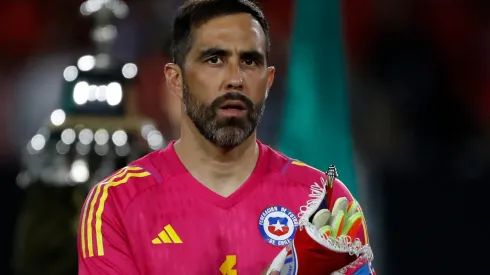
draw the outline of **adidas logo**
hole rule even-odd
[[[183,243],[182,241],[171,225],[169,224],[164,227],[164,230],[161,231],[156,238],[155,237],[152,241],[153,244],[168,244],[172,243],[177,244]]]

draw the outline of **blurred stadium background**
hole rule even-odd
[[[486,220],[485,188],[490,178],[490,1],[461,0],[262,0],[261,4],[271,25],[273,47],[270,61],[278,70],[259,132],[262,141],[321,169],[336,163],[341,177],[363,203],[376,256],[375,265],[379,274],[483,274],[481,265],[488,254],[486,235],[489,229],[482,221]],[[79,208],[89,187],[116,168],[145,153],[165,146],[167,141],[178,137],[179,104],[165,90],[163,67],[169,60],[168,50],[171,19],[181,0],[143,0],[107,1],[106,9],[99,9],[103,0],[2,0],[0,4],[0,165],[2,176],[1,195],[0,274],[31,275],[76,274],[76,225]]]

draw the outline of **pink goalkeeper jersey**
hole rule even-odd
[[[249,179],[232,195],[225,198],[208,189],[192,177],[180,161],[171,143],[166,149],[152,153],[113,174],[90,191],[82,210],[78,237],[79,257],[79,275],[119,274],[164,275],[238,275],[260,275],[283,246],[291,242],[298,224],[297,213],[309,198],[311,184],[326,176],[322,172],[286,157],[259,142],[260,154],[256,167]],[[336,181],[334,198],[344,196],[352,200],[350,193],[341,182]]]

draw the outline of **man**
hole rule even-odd
[[[81,214],[79,245],[79,274],[92,274],[261,274],[273,262],[268,272],[291,268],[291,261],[302,268],[314,260],[325,256],[330,266],[321,268],[331,273],[355,260],[358,253],[350,246],[350,242],[327,242],[330,236],[352,235],[358,241],[366,243],[365,226],[356,219],[348,219],[345,223],[351,226],[343,228],[339,212],[351,217],[359,208],[341,181],[326,177],[324,173],[278,153],[256,140],[255,130],[264,108],[265,99],[274,79],[274,68],[267,65],[269,38],[268,24],[259,8],[247,0],[206,0],[187,2],[180,8],[174,21],[173,38],[174,63],[166,65],[165,72],[168,86],[182,103],[181,137],[165,149],[148,155],[112,175],[93,189],[87,198]],[[326,206],[332,206],[337,197],[341,198],[331,211],[322,208],[309,223],[317,208],[328,198]],[[315,255],[308,257],[308,247],[314,248]],[[292,251],[282,248],[293,243]],[[312,223],[318,230],[314,235],[311,229]],[[296,233],[300,242],[292,240]],[[325,186],[331,191],[325,196]]]

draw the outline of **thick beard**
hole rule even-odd
[[[265,106],[265,102],[263,101],[256,104],[242,94],[237,92],[229,92],[217,98],[209,105],[199,102],[190,92],[187,85],[184,85],[183,98],[186,113],[202,136],[215,145],[225,149],[232,149],[243,143],[253,133],[257,126],[263,113]],[[218,118],[217,113],[221,104],[227,100],[241,100],[247,107],[247,116],[242,118],[232,117],[221,119]]]

